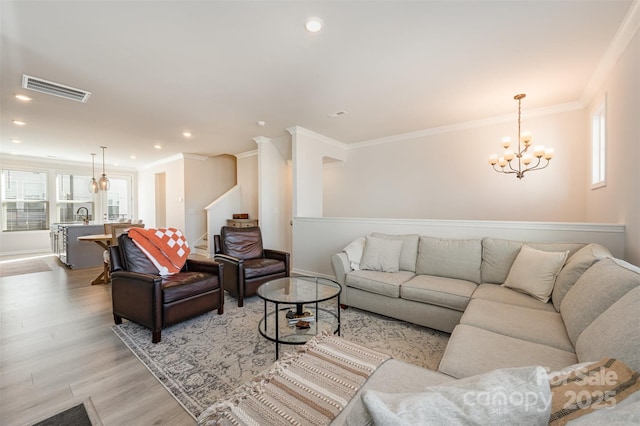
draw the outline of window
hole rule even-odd
[[[74,222],[81,221],[85,219],[94,220],[94,206],[93,195],[89,191],[89,184],[91,176],[67,174],[57,174],[56,179],[57,190],[56,194],[56,221],[62,223]],[[87,209],[85,213],[84,207]]]
[[[107,220],[111,221],[115,221],[119,219],[135,219],[131,217],[131,204],[130,200],[131,188],[131,178],[119,178],[111,177],[110,180],[110,187],[107,198]]]
[[[47,173],[36,171],[2,170],[1,181],[2,215],[2,232],[44,230],[49,229],[48,216],[47,185]]]
[[[606,182],[605,168],[606,166],[606,99],[597,107],[592,116],[592,167],[591,188],[593,189],[605,186]]]

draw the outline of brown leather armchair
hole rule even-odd
[[[113,313],[116,324],[121,324],[123,318],[152,329],[152,343],[160,342],[162,328],[201,314],[217,309],[219,314],[223,314],[224,292],[221,284],[223,280],[223,265],[210,260],[202,260],[188,259],[185,265],[179,273],[163,277],[158,274],[158,270],[142,251],[136,246],[126,233],[118,236],[118,245],[110,247]]]
[[[239,307],[243,306],[244,298],[255,295],[257,289],[262,283],[279,278],[288,277],[290,272],[290,254],[283,251],[263,249],[261,232],[259,227],[238,228],[223,226],[220,235],[214,235],[215,261],[225,265],[224,289],[237,298]]]

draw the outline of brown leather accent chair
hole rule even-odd
[[[264,249],[262,239],[260,227],[239,228],[223,226],[220,235],[214,235],[215,261],[225,265],[224,289],[237,298],[239,307],[243,306],[244,298],[255,295],[258,287],[265,282],[279,278],[288,277],[290,273],[290,253],[278,250]]]
[[[162,328],[202,314],[217,309],[218,314],[223,314],[224,292],[221,284],[223,280],[223,265],[211,260],[202,260],[188,259],[181,271],[175,274],[163,277],[158,274],[158,270],[142,251],[138,248],[126,232],[118,237],[118,245],[110,246],[113,314],[116,325],[121,323],[124,318],[146,327],[152,330],[152,343],[160,342]]]

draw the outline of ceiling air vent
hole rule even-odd
[[[82,90],[57,83],[26,75],[25,73],[22,80],[22,86],[23,88],[72,100],[80,102],[86,103],[92,92]]]

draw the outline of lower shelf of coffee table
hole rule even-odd
[[[277,312],[273,311],[267,314],[266,318],[263,317],[259,324],[259,331],[261,335],[270,340],[278,343],[289,344],[304,344],[313,337],[325,331],[335,333],[339,331],[339,323],[338,316],[334,302],[331,307],[319,307],[317,311],[314,306],[305,306],[304,311],[309,312],[315,317],[315,321],[309,322],[310,328],[299,328],[294,325],[290,325],[289,321],[286,317],[286,313],[290,310],[295,311],[296,307],[294,306],[281,307]],[[276,313],[278,316],[278,332],[276,336]]]

